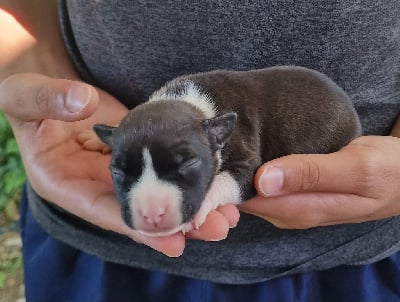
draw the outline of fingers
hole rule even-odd
[[[193,230],[186,234],[186,239],[196,239],[208,241],[219,241],[224,239],[228,236],[229,228],[235,227],[238,222],[240,214],[236,206],[232,205],[225,205],[209,213],[204,224],[200,228],[199,230]],[[147,237],[137,233],[132,238],[137,241],[141,242],[170,257],[178,257],[183,253],[185,246],[185,238],[181,232],[165,237]]]
[[[377,216],[382,208],[382,204],[375,199],[351,194],[331,193],[302,193],[296,194],[266,198],[258,196],[244,203],[240,206],[240,210],[255,215],[264,219],[281,228],[298,229],[305,229],[318,226],[329,225],[352,222],[353,223],[382,218]]]
[[[199,230],[193,230],[186,234],[186,239],[196,239],[208,241],[219,241],[225,239],[227,236],[230,228],[234,227],[238,222],[240,214],[236,206],[232,205],[224,205],[215,210],[210,212],[207,217],[205,223],[201,226]],[[181,232],[165,237],[147,237],[136,232],[133,239],[143,243],[164,254],[170,257],[178,257],[183,253],[185,246],[185,238]]]
[[[396,216],[400,211],[398,204],[398,180],[400,176],[398,156],[400,149],[400,139],[389,136],[365,136],[357,139],[339,151],[331,154],[317,155],[292,155],[277,159],[267,163],[260,168],[255,178],[256,186],[260,194],[256,197],[240,206],[242,211],[261,217],[280,227],[289,228],[305,228],[342,223],[354,223]]]
[[[178,233],[165,237],[147,237],[141,234],[134,232],[129,236],[134,240],[142,243],[146,245],[159,252],[160,252],[169,257],[177,257],[181,256],[184,250],[185,246],[185,238],[182,233]]]
[[[207,241],[219,241],[225,239],[227,236],[230,228],[235,227],[239,219],[239,212],[236,206],[232,205],[226,205],[218,208],[218,210],[211,211],[208,215],[205,222],[202,225],[199,230],[193,230],[186,234],[186,239],[195,239]],[[136,241],[141,242],[170,257],[178,257],[183,253],[185,246],[185,238],[181,232],[165,237],[147,237],[135,232],[133,236],[130,236]]]
[[[98,96],[96,90],[91,86],[80,82],[61,79],[55,79],[36,74],[17,74],[9,77],[0,84],[0,109],[4,111],[10,120],[23,122],[27,122],[45,119],[52,119],[66,121],[75,121],[87,118],[93,113],[97,106],[98,102]]]
[[[84,182],[77,180],[72,183],[59,186],[59,190],[55,193],[59,195],[60,204],[63,208],[85,220],[104,229],[109,230],[128,236],[137,242],[142,243],[170,257],[178,257],[183,253],[185,246],[185,239],[182,233],[178,233],[165,237],[149,237],[139,234],[128,227],[123,221],[121,217],[121,212],[119,204],[109,186],[95,181],[89,182]],[[80,183],[80,189],[72,192],[65,189],[77,184]]]
[[[187,234],[186,237],[192,239],[198,239],[208,241],[219,241],[225,239],[227,236],[230,228],[232,228],[236,226],[239,220],[240,215],[237,207],[231,204],[221,206],[216,210],[210,212],[207,217],[205,222],[201,226],[198,230],[194,229]]]
[[[264,196],[270,196],[279,195],[292,192],[310,191],[321,190],[324,185],[325,177],[330,179],[331,170],[327,166],[332,161],[328,158],[332,155],[291,155],[263,165],[257,172],[256,177],[256,187],[259,193]]]
[[[217,211],[223,215],[227,221],[230,228],[232,228],[236,227],[240,217],[240,213],[237,207],[238,206],[236,206],[232,204],[227,204],[217,208]]]
[[[255,186],[260,195],[268,197],[298,192],[326,192],[349,193],[365,193],[371,180],[376,173],[376,168],[383,159],[378,157],[383,153],[378,148],[378,144],[372,143],[376,138],[372,137],[371,137],[354,142],[337,152],[329,154],[298,154],[286,156],[269,162],[263,165],[257,172],[255,178]]]
[[[231,204],[222,206],[217,209],[209,213],[204,224],[200,228],[199,230],[193,230],[186,234],[186,239],[196,239],[208,241],[219,241],[224,239],[228,236],[229,229],[237,225],[240,215],[236,206]],[[165,237],[147,237],[138,233],[134,235],[133,239],[143,243],[164,254],[170,257],[178,257],[183,253],[185,246],[185,238],[181,232]]]
[[[208,241],[219,241],[224,239],[227,237],[229,230],[229,225],[227,220],[222,214],[215,210],[212,210],[208,215],[205,221],[198,230],[194,229],[187,234],[187,238],[194,239],[198,239]]]

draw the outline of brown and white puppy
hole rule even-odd
[[[117,198],[121,204],[123,220],[132,228],[150,236],[161,236],[200,227],[208,213],[220,205],[231,203],[237,204],[255,195],[253,180],[256,170],[262,163],[281,156],[296,153],[328,153],[336,151],[361,134],[360,121],[350,99],[342,89],[326,76],[316,71],[294,66],[280,66],[265,69],[241,72],[220,70],[183,76],[172,80],[151,96],[149,100],[130,111],[117,127],[96,124],[94,129],[99,138],[112,149],[111,173]]]

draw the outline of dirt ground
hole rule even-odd
[[[22,245],[18,230],[18,226],[16,222],[5,221],[0,214],[0,302],[25,302],[23,283],[22,261],[21,252]]]

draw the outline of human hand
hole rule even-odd
[[[266,163],[258,170],[255,179],[256,188],[259,193],[258,196],[242,204],[240,209],[251,214],[261,217],[280,228],[297,229],[303,229],[320,226],[348,223],[356,223],[391,217],[400,214],[400,187],[398,183],[400,176],[400,139],[393,135],[400,135],[400,121],[393,129],[392,136],[364,136],[356,139],[337,152],[330,154],[313,155],[307,154],[291,155],[276,159]]]
[[[85,150],[77,140],[79,133],[92,128],[95,123],[117,124],[127,112],[126,108],[105,92],[80,82],[50,78],[36,74],[19,74],[8,77],[0,85],[0,108],[6,114],[18,143],[28,178],[32,186],[41,197],[54,203],[75,215],[104,229],[111,230],[129,236],[134,240],[145,244],[169,256],[180,256],[185,248],[185,236],[181,233],[161,238],[150,238],[133,231],[122,222],[120,211],[120,207],[114,196],[109,168],[110,155]],[[230,227],[236,225],[238,218],[238,210],[233,206],[226,206],[210,213],[204,225],[200,230],[191,232],[187,237],[205,240],[220,240],[226,237]]]

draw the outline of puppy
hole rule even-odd
[[[300,67],[288,66],[280,66],[243,72],[220,70],[183,76],[174,79],[152,95],[149,100],[130,111],[118,127],[95,125],[94,130],[100,140],[112,149],[111,172],[116,195],[121,205],[123,219],[128,226],[148,236],[163,236],[180,231],[186,231],[201,226],[209,212],[221,205],[229,203],[237,204],[252,197],[256,194],[253,184],[253,177],[258,167],[263,163],[281,156],[297,153],[328,153],[336,151],[361,134],[361,128],[358,116],[347,94],[328,77],[316,71]],[[82,143],[92,149],[102,149],[105,145],[93,148],[93,138],[87,137]]]

